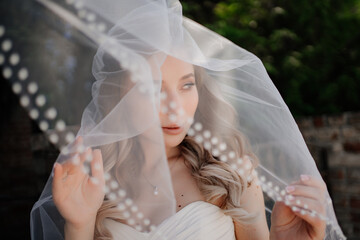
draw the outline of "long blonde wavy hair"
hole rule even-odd
[[[234,221],[246,224],[251,222],[256,218],[256,214],[249,213],[242,208],[241,198],[244,191],[251,183],[250,174],[240,174],[227,162],[221,161],[202,145],[196,142],[193,137],[187,135],[178,146],[187,167],[188,167],[200,190],[207,202],[220,202],[220,207],[224,213],[232,217]],[[241,158],[249,159],[251,167],[247,173],[256,167],[258,161],[247,140],[243,134],[237,129],[238,120],[236,112],[232,106],[222,98],[215,81],[206,72],[202,67],[194,66],[195,80],[199,96],[199,103],[194,118],[196,122],[201,122],[204,129],[208,130],[230,149],[236,154],[234,159]],[[104,172],[114,171],[114,175],[119,183],[125,183],[129,181],[137,181],[132,177],[134,172],[141,172],[141,166],[127,158],[130,154],[134,155],[138,154],[136,140],[130,139],[129,140],[105,145],[101,147],[104,163]],[[112,239],[111,232],[104,226],[104,220],[108,218],[118,221],[124,220],[125,218],[117,207],[119,200],[111,200],[105,197],[104,201],[97,214],[95,229],[95,239],[103,240]],[[120,95],[125,95],[128,89],[122,89]],[[113,106],[109,106],[102,112],[109,112]],[[128,77],[128,73],[124,72],[123,79]],[[132,175],[129,174],[129,169],[131,169]],[[119,90],[117,89],[117,94],[119,95]],[[113,87],[114,83],[109,85]],[[115,80],[110,81],[119,81],[119,79]]]

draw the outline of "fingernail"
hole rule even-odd
[[[82,136],[77,136],[76,141],[82,142],[83,138],[82,140]]]
[[[288,186],[285,188],[288,193],[290,193],[294,191],[295,189],[295,187],[293,186]]]
[[[303,182],[304,180],[304,182],[309,180],[311,178],[307,175],[302,174],[300,177]]]

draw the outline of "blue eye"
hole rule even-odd
[[[195,85],[195,83],[186,83],[185,85],[184,83],[183,89],[187,90],[191,88],[191,87]]]

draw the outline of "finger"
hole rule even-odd
[[[323,204],[319,201],[315,199],[299,196],[288,195],[286,198],[287,204],[292,207],[295,206],[304,211],[300,212],[303,214],[308,213],[315,212],[322,215],[325,214],[325,208]]]
[[[305,221],[306,222],[311,226],[311,230],[308,230],[314,233],[310,235],[317,236],[322,236],[325,231],[326,224],[325,220],[322,219],[318,216],[311,214],[303,214],[301,210],[296,210],[298,211],[294,211],[294,214]],[[323,239],[322,237],[321,239]]]
[[[324,201],[325,197],[325,191],[322,189],[316,188],[318,187],[299,185],[290,185],[285,188],[286,192],[294,196],[299,196],[306,197],[321,201]]]
[[[303,185],[315,187],[320,189],[325,190],[327,189],[325,182],[321,179],[319,179],[313,176],[302,174],[301,176],[300,174],[300,179],[297,181],[292,183],[291,185]]]
[[[79,136],[78,136],[73,143],[70,144],[71,149],[72,148],[75,148],[83,145],[83,137]]]
[[[91,148],[87,148],[86,151],[81,152],[83,153],[78,153],[71,158],[66,161],[63,165],[64,170],[70,175],[76,174],[80,171],[83,170],[83,163],[89,158],[89,154],[90,156],[92,155],[92,151]]]
[[[72,143],[67,147],[72,150],[68,150],[71,152],[73,152],[67,155],[67,159],[65,160],[63,164],[63,168],[67,171],[72,173],[79,169],[75,166],[79,166],[81,164],[81,160],[80,155],[86,150],[84,146],[83,145],[83,138],[80,136],[78,136],[73,143]]]
[[[82,145],[83,141],[83,137],[82,136],[78,136],[75,141],[75,144],[78,145]]]
[[[62,185],[63,171],[62,165],[56,162],[54,165],[53,171],[54,171],[53,177],[52,188],[53,189],[52,191],[54,200],[58,198],[61,194]]]
[[[85,161],[87,162],[91,162],[93,158],[93,152],[91,148],[89,147],[85,149],[86,150],[81,153],[80,153],[79,157],[80,155],[80,159],[81,163],[84,163]]]
[[[84,145],[83,144],[83,138],[80,136],[78,136],[74,141],[67,146],[65,151],[64,154],[68,158],[70,158],[79,153],[82,153],[85,149]]]
[[[72,175],[70,174],[75,174],[80,169],[80,165],[81,161],[80,156],[79,154],[76,154],[70,158],[63,163],[62,166],[65,173]]]
[[[93,161],[91,162],[91,166],[92,176],[95,180],[96,179],[102,183],[104,181],[103,164],[102,155],[100,150],[98,149],[97,149],[93,151]]]
[[[88,164],[84,164],[85,162],[90,163],[93,159],[93,152],[91,148],[89,146],[84,152],[80,154],[80,163],[81,169],[84,174],[89,175],[90,173],[90,166],[89,168]]]
[[[72,144],[72,147],[78,148],[78,147],[83,145],[83,137],[79,136],[78,136]]]
[[[324,230],[326,225],[325,221],[326,213],[324,206],[319,202],[315,200],[307,198],[299,197],[295,197],[291,202],[290,204],[291,208],[290,208],[294,213],[296,215],[311,225],[311,228],[314,233],[315,236],[320,235],[321,235]]]
[[[83,163],[84,162],[86,158],[86,154],[91,154],[91,150],[90,148],[86,150],[88,151],[81,154],[78,154],[73,157],[63,164],[62,167],[63,171],[66,176],[67,181],[65,182],[64,183],[64,187],[72,187],[81,185],[85,180],[88,175],[83,169],[84,168]]]

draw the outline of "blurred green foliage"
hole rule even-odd
[[[360,110],[360,0],[318,0],[314,1],[304,0],[295,1],[267,0],[232,0],[214,1],[182,0],[184,15],[185,15],[220,34],[242,47],[257,55],[263,62],[270,76],[292,112],[296,116],[324,114],[332,114],[347,111],[355,111]]]

